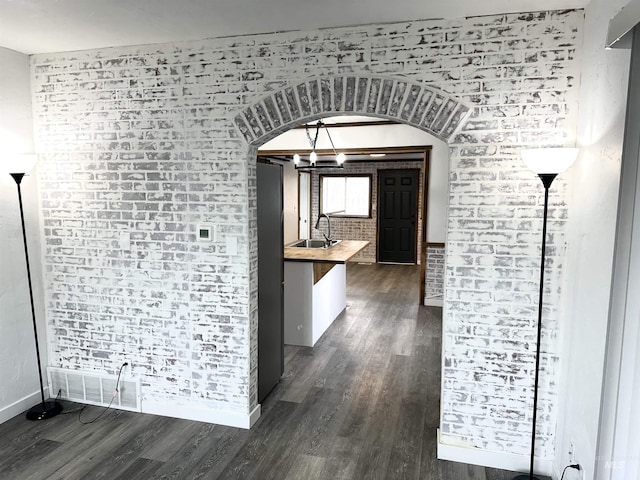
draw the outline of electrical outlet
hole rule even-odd
[[[124,364],[122,368],[122,373],[131,375],[133,364],[132,360],[128,358],[125,358],[122,363],[121,365]]]
[[[575,451],[575,444],[572,438],[569,443],[568,456],[568,461],[571,465],[572,464],[574,463]]]

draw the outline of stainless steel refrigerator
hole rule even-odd
[[[284,290],[283,229],[283,180],[282,165],[258,162],[257,167],[257,215],[258,237],[258,403],[262,402],[278,383],[284,371],[284,336],[283,323],[284,319],[283,294]]]

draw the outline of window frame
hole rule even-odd
[[[332,217],[343,218],[356,218],[363,219],[372,218],[373,187],[373,175],[364,173],[362,174],[352,173],[354,174],[319,174],[318,186],[319,204],[319,213],[324,214],[323,199],[323,180],[325,177],[342,178],[367,178],[369,182],[368,210],[366,215],[359,215],[347,214],[331,213],[327,214]]]

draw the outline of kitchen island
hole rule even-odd
[[[284,247],[284,344],[313,346],[335,319],[346,307],[346,262],[367,246],[369,241],[343,240],[328,248],[308,248]]]

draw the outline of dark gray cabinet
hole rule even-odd
[[[284,336],[283,325],[284,313],[283,300],[284,274],[283,205],[283,181],[282,166],[275,164],[257,162],[257,216],[258,238],[258,402],[262,402],[278,383],[284,371]]]

